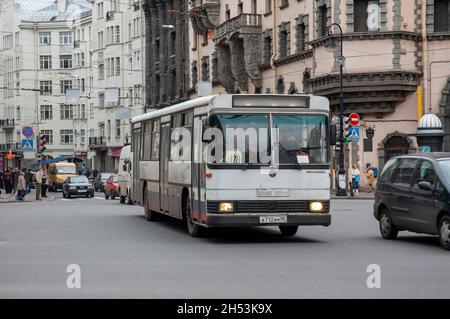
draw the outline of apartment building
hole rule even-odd
[[[418,120],[423,113],[430,111],[440,116],[446,132],[450,132],[450,1],[436,0],[258,0],[197,0],[192,2],[189,8],[190,24],[190,97],[196,96],[195,83],[202,80],[212,81],[214,93],[228,92],[253,93],[311,93],[329,97],[333,113],[338,115],[340,83],[338,59],[340,52],[340,31],[337,23],[342,29],[344,64],[343,89],[345,101],[345,113],[357,112],[362,117],[361,139],[350,144],[346,149],[346,166],[356,163],[361,169],[369,162],[380,169],[391,156],[417,151],[415,134]],[[450,150],[450,143],[446,136],[443,149]],[[373,139],[367,136],[367,129],[374,129]]]
[[[101,171],[116,171],[121,148],[130,142],[130,118],[145,111],[143,51],[145,44],[142,7],[140,1],[46,0],[0,0],[1,45],[0,58],[2,65],[0,80],[0,169],[10,166],[26,166],[35,160],[35,152],[25,152],[21,149],[22,127],[33,126],[35,133],[45,135],[47,142],[45,155],[49,158],[74,156],[84,160],[89,167]],[[7,161],[5,156],[10,152],[15,155],[14,159]],[[114,101],[108,103],[109,93],[113,91]]]

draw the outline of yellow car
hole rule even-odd
[[[48,169],[49,187],[49,191],[56,191],[60,188],[62,188],[62,185],[67,178],[68,177],[77,176],[77,169],[76,164],[72,163],[64,162],[60,162],[58,163],[54,163],[50,164]]]

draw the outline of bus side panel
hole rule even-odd
[[[150,209],[157,211],[160,211],[159,194],[159,161],[140,161],[140,178],[142,182],[141,185],[141,192],[143,195],[144,189],[144,184],[146,183],[149,190]]]
[[[190,189],[191,177],[191,162],[171,161],[169,163],[169,200],[170,214],[177,218],[182,218],[182,209],[181,205],[183,188]]]

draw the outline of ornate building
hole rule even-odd
[[[272,0],[190,0],[190,73],[192,85],[189,92],[191,97],[195,96],[195,82],[202,80],[213,81],[214,93],[230,92],[267,93],[311,93],[328,97],[335,114],[339,103],[339,68],[336,60],[340,53],[339,40],[339,30],[334,24],[339,24],[343,30],[343,52],[345,59],[343,86],[345,101],[345,113],[358,112],[362,118],[361,139],[350,144],[347,151],[347,166],[357,162],[361,170],[368,162],[380,168],[393,155],[417,151],[417,144],[413,135],[416,131],[418,118],[429,108],[441,117],[446,131],[450,131],[450,3],[445,0]],[[374,136],[370,139],[365,131],[370,128],[374,130]],[[334,49],[328,45],[331,37],[338,45]],[[446,150],[450,150],[450,142],[447,137],[444,142]]]
[[[152,108],[159,108],[173,104],[181,101],[187,99],[187,92],[189,85],[189,55],[188,20],[187,12],[188,4],[188,0],[144,0],[144,7],[146,26],[146,55],[145,60],[147,72],[146,73],[146,97],[147,107]]]

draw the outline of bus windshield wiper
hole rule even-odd
[[[294,157],[295,161],[293,161],[291,160],[292,163],[296,165],[299,170],[300,170],[304,169],[302,167],[298,161],[296,154],[292,153],[294,152],[289,150],[280,142],[278,142],[279,149],[287,153],[291,158]]]

